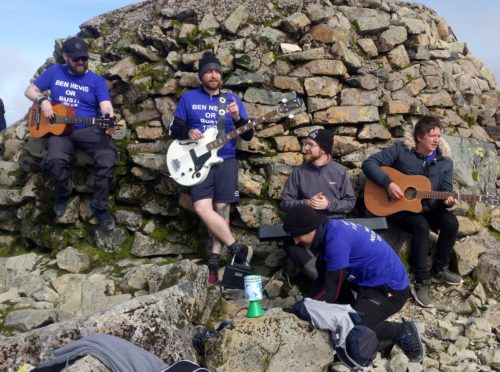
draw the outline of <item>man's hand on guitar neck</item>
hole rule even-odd
[[[390,198],[395,199],[399,199],[404,196],[404,195],[401,189],[395,182],[391,182],[387,188],[387,192]]]
[[[448,207],[451,207],[456,204],[457,200],[454,196],[449,196],[444,200],[444,204]]]

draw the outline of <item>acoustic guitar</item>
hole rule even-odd
[[[174,140],[171,144],[167,152],[166,161],[170,176],[179,184],[185,186],[193,186],[203,182],[206,178],[211,167],[215,164],[222,163],[223,159],[217,156],[217,150],[227,142],[235,138],[241,134],[255,127],[260,123],[280,113],[287,113],[295,109],[302,107],[304,103],[302,99],[294,96],[291,100],[284,102],[276,109],[222,136],[217,138],[218,128],[208,128],[203,134],[203,138],[197,141],[189,139],[183,140]]]
[[[69,135],[72,131],[75,124],[93,125],[103,129],[114,127],[115,117],[103,116],[95,118],[77,117],[76,118],[74,108],[66,106],[62,104],[52,104],[54,115],[52,119],[45,117],[42,112],[39,104],[34,103],[29,110],[28,115],[28,128],[32,137],[38,138],[47,136],[51,134],[56,136],[65,135]]]
[[[432,191],[430,182],[427,177],[419,175],[406,175],[390,167],[383,166],[379,168],[388,175],[401,189],[404,195],[401,199],[396,199],[390,198],[385,188],[379,186],[367,178],[364,193],[364,200],[366,208],[373,214],[377,216],[387,216],[402,211],[408,211],[418,213],[422,212],[422,199],[446,199],[450,196],[454,196],[457,200],[472,201],[478,201],[492,205],[500,205],[500,195],[480,195],[464,194],[453,191],[453,192]]]

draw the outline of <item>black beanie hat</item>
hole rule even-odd
[[[332,131],[325,129],[317,129],[309,133],[308,137],[314,140],[319,146],[322,149],[328,154],[331,155],[333,143],[333,140],[334,136]]]
[[[285,216],[284,221],[283,229],[291,235],[295,237],[306,234],[318,228],[322,220],[322,216],[318,213],[312,208],[307,205],[303,204],[299,204],[291,208]]]
[[[218,58],[211,52],[205,52],[199,62],[199,68],[198,75],[200,80],[201,80],[204,74],[208,71],[212,69],[219,71],[222,76],[222,67],[220,62]]]

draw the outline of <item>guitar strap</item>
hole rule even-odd
[[[218,115],[218,120],[217,127],[218,131],[217,138],[219,138],[225,135],[225,129],[226,119],[225,115],[227,111],[227,97],[226,93],[221,91],[219,96]]]

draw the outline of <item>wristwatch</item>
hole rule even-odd
[[[40,105],[43,101],[48,100],[48,97],[44,96],[42,96],[37,99],[37,104],[39,104]]]

